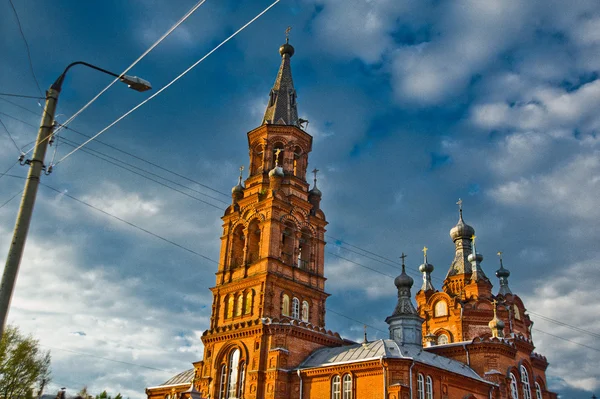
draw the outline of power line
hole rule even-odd
[[[600,338],[600,334],[589,331],[557,320],[551,318],[537,313],[529,310],[527,310],[527,312],[535,316],[558,325],[563,326],[575,331],[582,333],[584,333],[597,338]]]
[[[25,44],[31,73],[41,96],[43,92],[41,89],[37,78],[34,71],[30,50],[28,42],[24,34],[20,20],[17,12],[12,0],[8,0],[11,6],[17,21],[18,27],[22,38]]]
[[[165,39],[199,8],[207,0],[200,0],[181,18],[172,26],[138,58],[128,67],[118,76],[123,76],[130,70]],[[92,104],[98,98],[121,78],[117,77],[107,86],[102,90],[84,106],[68,119],[65,123],[67,125]]]
[[[20,190],[17,192],[7,200],[1,205],[0,204],[0,209],[7,205],[9,203],[20,194],[24,191],[22,190]]]
[[[68,349],[56,347],[51,346],[39,343],[39,345],[52,349],[57,350],[68,352],[80,355],[104,360],[123,364],[133,366],[159,371],[167,373],[172,373],[166,370],[140,364],[124,361],[108,358],[100,356],[87,353],[80,352]]]
[[[169,87],[176,82],[221,47],[255,21],[263,15],[281,0],[275,0],[275,1],[252,19],[223,41],[192,65],[170,82],[151,96],[144,100],[111,123],[82,144],[77,148],[73,150],[59,160],[56,165],[60,164],[63,161],[75,152],[105,132],[133,112],[160,94]]]
[[[200,257],[213,263],[219,264],[219,262],[212,259],[204,255],[184,246],[166,238],[150,231],[135,224],[110,213],[99,208],[69,194],[63,191],[59,190],[41,182],[39,184],[47,188],[71,199],[104,214],[108,216],[124,223],[134,228],[144,232],[157,238],[161,240]]]
[[[19,153],[21,152],[20,148],[19,147],[8,129],[2,120],[3,119],[0,119],[0,123],[3,127],[10,139]]]
[[[45,97],[35,96],[23,95],[11,93],[8,93],[0,92],[0,95],[3,96],[17,97],[24,98],[28,98],[41,100],[45,100]]]
[[[536,331],[542,333],[564,341],[572,343],[585,348],[600,352],[600,349],[596,348],[583,344],[577,342],[557,335],[556,335],[534,328],[532,329]]]

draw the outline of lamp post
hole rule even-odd
[[[32,158],[24,162],[30,166],[16,221],[13,235],[0,285],[0,339],[2,338],[5,326],[12,295],[29,228],[42,170],[45,168],[44,161],[48,143],[53,131],[54,119],[58,99],[66,73],[74,65],[84,65],[117,78],[134,90],[142,92],[151,89],[150,83],[138,77],[125,75],[119,75],[85,62],[79,61],[70,64],[50,87],[46,93],[46,101]]]

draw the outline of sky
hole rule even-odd
[[[249,165],[246,133],[260,124],[280,61],[278,49],[291,25],[290,42],[297,50],[291,61],[300,117],[310,120],[307,130],[314,138],[309,168],[317,168],[328,225],[326,253],[327,327],[349,339],[360,339],[366,323],[370,339],[387,337],[385,319],[394,310],[396,293],[391,276],[399,275],[398,258],[405,251],[408,270],[417,281],[423,246],[428,246],[435,288],[439,289],[454,256],[449,231],[458,221],[457,199],[462,198],[465,221],[475,228],[484,271],[497,287],[498,251],[502,251],[512,291],[523,299],[533,321],[535,350],[549,358],[548,386],[565,398],[587,398],[600,393],[600,304],[596,285],[600,278],[600,206],[600,114],[600,5],[597,1],[389,0],[284,0],[170,87],[60,164],[42,181],[8,319],[51,351],[53,380],[47,393],[64,386],[72,394],[87,385],[90,392],[120,393],[132,399],[145,398],[144,387],[159,385],[203,357],[200,335],[208,326],[219,246],[222,216],[242,165]],[[40,96],[72,61],[83,60],[119,74],[193,6],[195,1],[106,0],[102,2],[13,0],[29,48],[35,79],[10,1],[0,1],[0,92]],[[129,72],[151,82],[155,90],[140,94],[117,83],[71,123],[48,153],[47,162],[60,159],[87,136],[94,134],[168,83],[271,3],[267,1],[208,0],[182,25]],[[0,172],[6,171],[35,138],[43,104],[35,99],[0,96],[0,117],[16,143],[0,127]],[[63,123],[112,81],[110,77],[79,65],[69,71],[60,97],[56,120]],[[0,253],[7,253],[27,168],[17,165],[0,178],[0,205],[17,196],[0,208]]]

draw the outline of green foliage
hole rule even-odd
[[[0,397],[3,399],[14,399],[33,398],[36,387],[42,387],[50,381],[50,351],[45,352],[39,349],[39,341],[30,336],[24,336],[17,327],[11,326],[7,326],[0,342]]]

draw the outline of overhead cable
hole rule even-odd
[[[278,3],[281,0],[277,0],[270,5],[248,22],[214,48],[192,65],[170,82],[148,98],[144,100],[111,123],[82,144],[61,158],[56,165],[60,164],[63,161],[78,150],[105,132],[133,112],[160,94],[165,90],[184,76],[218,49],[242,31]]]

